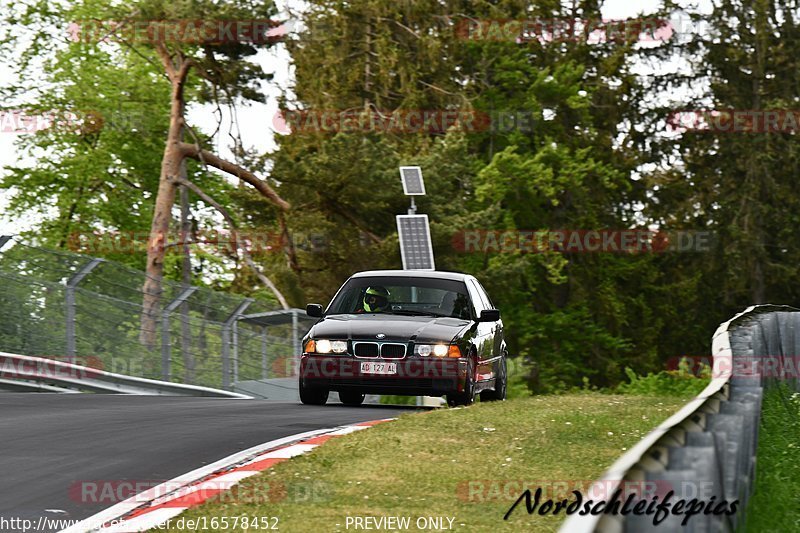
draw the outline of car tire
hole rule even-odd
[[[467,372],[467,377],[465,385],[465,390],[461,392],[450,393],[446,395],[447,402],[450,407],[468,406],[474,403],[476,395],[475,392],[475,375],[474,352],[471,352],[468,359]]]
[[[480,396],[481,402],[490,401],[503,401],[506,399],[507,389],[507,367],[506,358],[504,355],[501,359],[501,363],[498,376],[496,378],[494,390],[481,391]]]
[[[328,389],[310,387],[306,386],[303,379],[299,379],[299,392],[301,403],[308,405],[325,405],[328,399],[329,393]]]
[[[359,406],[364,402],[366,394],[352,391],[340,391],[339,394],[340,401],[345,405],[352,406]]]

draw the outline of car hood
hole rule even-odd
[[[309,333],[312,338],[354,339],[359,340],[376,339],[378,334],[385,334],[385,341],[449,342],[470,326],[472,322],[468,320],[444,317],[388,315],[384,314],[344,314],[328,316],[313,326]]]

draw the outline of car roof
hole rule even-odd
[[[442,271],[416,270],[373,270],[371,271],[364,271],[353,274],[352,278],[373,277],[394,277],[415,278],[442,279],[460,281],[464,281],[472,276],[462,273]]]

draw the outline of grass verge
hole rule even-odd
[[[521,481],[536,487],[564,481],[571,483],[594,480],[624,451],[683,404],[682,398],[583,393],[520,398],[500,403],[480,403],[466,409],[449,409],[403,415],[398,420],[332,440],[312,452],[283,463],[246,480],[224,497],[188,511],[184,517],[278,516],[280,530],[294,532],[346,531],[347,516],[409,516],[413,525],[418,517],[453,517],[452,528],[459,531],[554,531],[563,517],[528,515],[522,504],[506,522],[502,517],[521,492]]]
[[[800,492],[800,393],[791,392],[786,386],[765,391],[762,413],[757,454],[755,492],[748,506],[745,531],[771,532],[800,531],[800,507],[797,499]]]

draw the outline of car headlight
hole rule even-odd
[[[347,341],[320,339],[318,340],[309,340],[306,344],[305,352],[310,353],[327,354],[332,353],[341,354],[347,352]]]
[[[420,344],[415,345],[414,354],[424,357],[432,355],[436,357],[448,357],[457,358],[461,357],[461,352],[458,346],[454,344],[437,344],[433,345],[427,344]]]
[[[448,350],[448,346],[442,344],[438,344],[433,346],[433,355],[438,357],[442,357],[446,355],[447,355]]]

